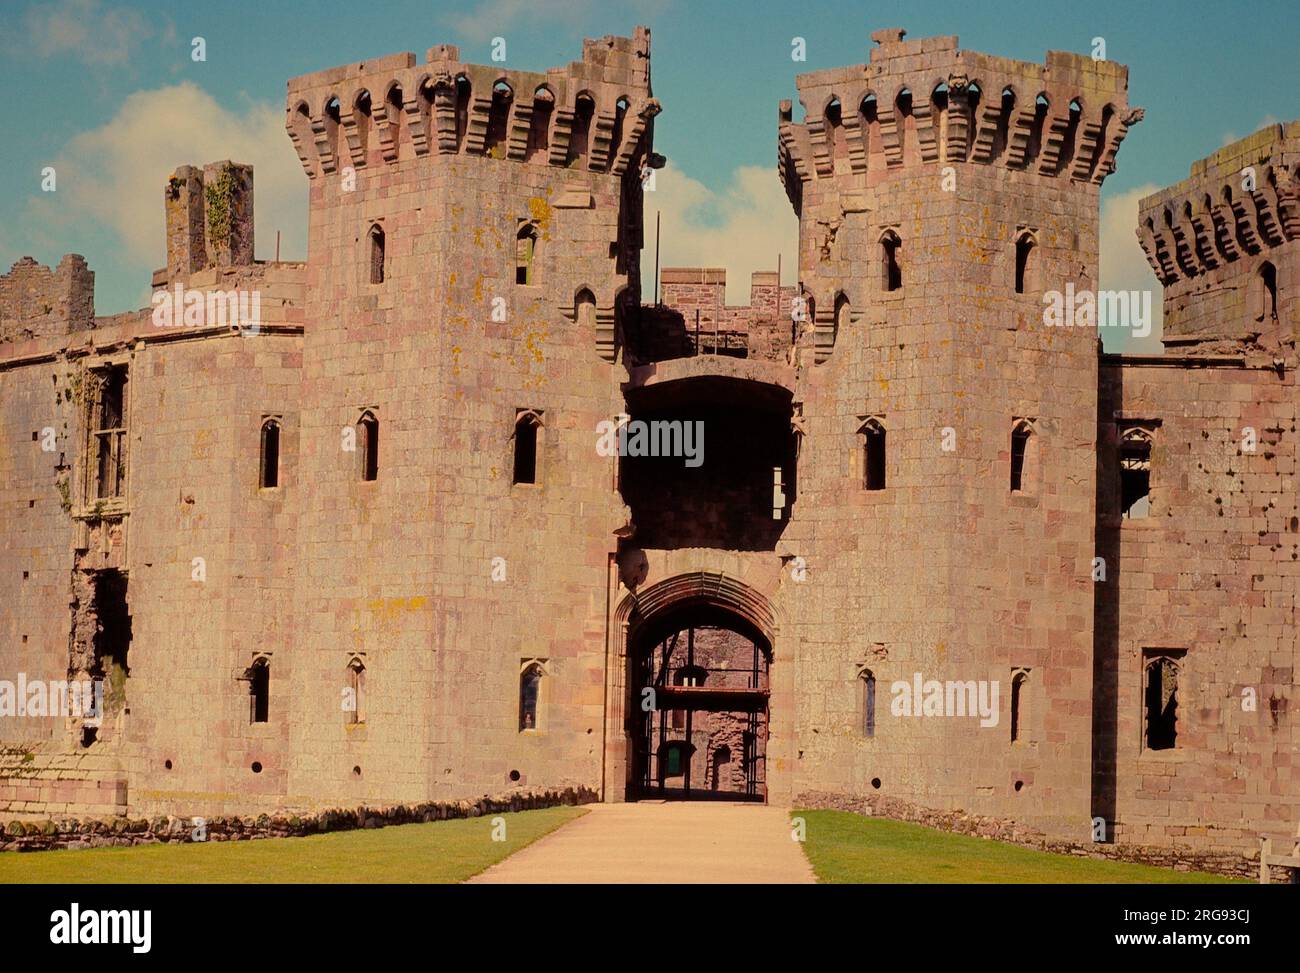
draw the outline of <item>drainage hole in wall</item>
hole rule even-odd
[[[251,769],[253,773],[257,774],[261,773],[262,769],[262,763],[255,761],[251,765]]]

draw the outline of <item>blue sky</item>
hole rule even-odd
[[[1108,58],[1130,66],[1130,102],[1147,108],[1146,120],[1131,132],[1103,192],[1103,286],[1135,286],[1146,277],[1128,213],[1140,193],[1185,178],[1190,162],[1267,123],[1300,117],[1297,16],[1294,0],[1267,0],[1238,6],[1201,0],[1140,10],[1121,0],[1028,4],[998,0],[929,3],[779,2],[722,3],[679,0],[487,0],[451,3],[410,0],[184,3],[159,0],[0,0],[0,72],[5,140],[0,169],[0,261],[5,269],[24,253],[51,264],[67,251],[83,253],[97,273],[97,309],[105,314],[147,304],[149,272],[163,262],[161,186],[174,166],[229,157],[257,166],[258,257],[271,257],[280,228],[284,257],[304,256],[306,182],[282,128],[285,82],[290,76],[403,50],[422,52],[434,43],[458,43],[464,60],[488,63],[493,36],[507,39],[507,66],[539,70],[579,58],[582,37],[629,33],[638,22],[651,26],[653,87],[665,110],[656,123],[656,148],[671,161],[658,186],[666,226],[664,262],[727,265],[735,282],[782,249],[789,267],[792,221],[774,172],[776,104],[794,96],[795,73],[867,60],[872,30],[902,25],[911,37],[956,33],[963,47],[1040,63],[1049,48],[1089,52],[1093,37],[1105,37]],[[41,169],[52,164],[59,175],[56,193],[40,192]],[[791,62],[791,37],[807,38],[807,63]],[[207,62],[191,61],[191,38],[205,39]]]

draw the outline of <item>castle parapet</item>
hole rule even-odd
[[[935,163],[978,163],[1098,185],[1114,170],[1119,144],[1144,111],[1127,106],[1127,66],[1068,52],[1048,51],[1045,66],[959,49],[955,35],[903,41],[904,30],[875,31],[869,63],[802,74],[796,81],[806,120],[794,123],[792,102],[780,103],[777,168],[793,205],[798,211],[804,183],[851,174],[875,181],[896,172]]]
[[[1300,120],[1267,127],[1192,164],[1189,178],[1140,200],[1137,237],[1165,292],[1164,343],[1188,353],[1222,353],[1270,345],[1279,339],[1293,341],[1297,303],[1293,295],[1300,236]],[[1279,331],[1279,321],[1292,323]]]
[[[582,60],[542,73],[507,70],[500,66],[463,64],[454,45],[430,47],[422,65],[408,52],[297,77],[288,83],[286,127],[307,175],[312,179],[350,167],[379,167],[405,158],[463,154],[624,175],[641,145],[648,146],[652,120],[661,108],[651,94],[649,68],[650,30],[639,26],[631,38],[612,36],[584,41]]]

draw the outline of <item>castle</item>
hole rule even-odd
[[[1095,329],[1045,321],[1045,294],[1092,294],[1098,278],[1098,193],[1139,110],[1128,105],[1126,67],[1058,51],[1036,65],[959,49],[956,38],[876,31],[868,63],[802,75],[777,118],[777,171],[799,220],[798,285],[756,273],[748,307],[726,305],[722,270],[664,267],[657,284],[640,279],[644,194],[657,169],[648,30],[584,42],[581,61],[540,74],[462,63],[451,45],[346,65],[289,81],[285,125],[311,187],[307,261],[254,260],[252,168],[231,162],[178,169],[163,187],[168,264],[153,275],[154,307],[96,318],[91,270],[73,254],[52,270],[24,257],[0,281],[0,680],[93,681],[104,700],[91,716],[43,708],[0,718],[0,811],[29,816],[268,812],[585,788],[608,800],[717,796],[787,803],[841,795],[973,814],[1066,837],[1193,850],[1241,852],[1300,819],[1295,616],[1300,562],[1295,381],[1300,300],[1300,122],[1271,126],[1194,164],[1188,179],[1142,201],[1138,236],[1164,288],[1164,356],[1103,355]],[[698,427],[702,462],[680,455]]]

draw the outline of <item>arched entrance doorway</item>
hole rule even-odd
[[[724,575],[702,573],[670,579],[629,597],[622,610],[626,624],[628,774],[626,796],[630,800],[646,798],[766,801],[767,794],[767,748],[774,624],[765,598]]]

